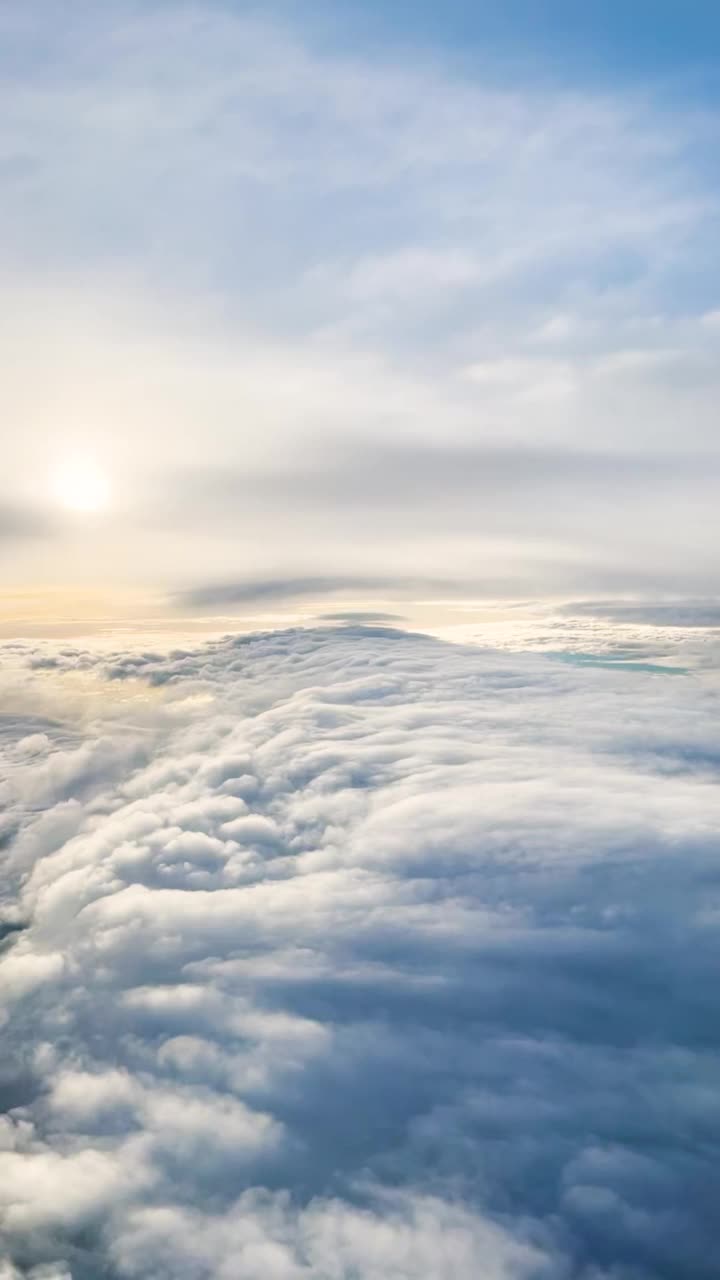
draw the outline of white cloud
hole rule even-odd
[[[718,1128],[716,998],[708,979],[715,947],[714,844],[719,820],[713,674],[671,677],[656,670],[573,666],[536,655],[466,649],[396,632],[351,627],[232,638],[169,655],[24,648],[35,682],[22,685],[27,703],[87,671],[166,691],[151,704],[108,701],[106,713],[34,733],[33,750],[13,751],[31,734],[32,713],[14,722],[9,812],[18,830],[8,852],[4,916],[20,928],[6,938],[0,973],[6,1016],[0,1095],[7,1097],[0,1215],[10,1278],[47,1266],[85,1280],[99,1275],[204,1280],[276,1276],[286,1280],[393,1280],[485,1274],[493,1280],[665,1280],[672,1275],[712,1276]],[[36,666],[42,655],[61,658],[67,669]],[[79,750],[98,767],[76,769]]]
[[[463,1280],[476,1276],[479,1265],[486,1280],[528,1280],[532,1276],[550,1276],[550,1269],[539,1250],[512,1239],[497,1226],[461,1208],[426,1197],[389,1196],[374,1209],[358,1209],[338,1201],[314,1202],[299,1213],[284,1196],[245,1194],[221,1222],[207,1223],[193,1214],[180,1211],[139,1211],[131,1221],[126,1235],[117,1242],[115,1253],[129,1275],[145,1275],[148,1259],[159,1277],[213,1275],[226,1280],[240,1272],[250,1280],[310,1280],[340,1280],[358,1274],[369,1280],[413,1280],[421,1275],[429,1280],[443,1280],[449,1273]],[[166,1245],[170,1236],[182,1244],[182,1262]]]

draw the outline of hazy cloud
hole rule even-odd
[[[360,577],[349,574],[335,576],[327,576],[259,579],[199,586],[177,593],[176,602],[183,607],[201,609],[315,597],[320,599],[352,591],[373,593],[384,592],[395,594],[413,592],[444,591],[451,590],[453,586],[444,579],[426,579],[382,577]],[[335,614],[333,618],[340,621],[385,621],[389,615],[375,615],[372,619],[352,614],[341,615]]]
[[[720,626],[720,604],[714,601],[700,601],[684,600],[660,602],[651,600],[645,601],[624,601],[601,600],[597,601],[579,601],[565,607],[564,612],[570,615],[606,618],[618,623],[637,624],[648,626],[690,628],[714,628]]]
[[[623,590],[628,562],[642,589],[689,571],[706,592],[716,569],[706,548],[716,540],[718,331],[712,255],[718,202],[712,162],[716,117],[649,84],[578,88],[539,63],[458,62],[440,46],[422,56],[403,40],[372,48],[328,33],[319,15],[273,7],[262,17],[220,3],[71,5],[46,0],[24,13],[2,12],[0,36],[8,53],[1,78],[0,270],[8,318],[3,330],[4,491],[21,507],[54,502],[50,474],[68,455],[90,453],[108,473],[111,504],[97,519],[64,522],[58,542],[25,539],[11,568],[16,581],[57,582],[70,564],[81,564],[83,581],[177,590],[206,580],[231,581],[250,563],[255,577],[495,578],[538,590]]]
[[[33,507],[5,502],[0,502],[0,542],[11,542],[28,538],[49,538],[56,530],[56,521],[46,512]]]
[[[396,622],[404,621],[402,615],[377,611],[348,609],[350,610],[332,612],[321,616],[320,620],[337,623],[362,625],[375,623]]]

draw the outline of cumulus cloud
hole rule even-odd
[[[647,670],[577,668],[534,655],[465,648],[397,631],[351,625],[226,639],[168,654],[20,647],[16,677],[42,716],[48,689],[91,676],[107,688],[107,703],[39,725],[20,716],[4,742],[5,801],[14,833],[5,855],[2,1098],[0,1219],[6,1259],[3,1278],[250,1280],[446,1280],[557,1280],[711,1280],[717,1243],[717,998],[711,980],[718,914],[714,867],[717,824],[716,690],[702,671],[672,680]]]

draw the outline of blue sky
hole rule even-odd
[[[399,0],[389,6],[374,0],[361,4],[310,4],[289,0],[282,10],[300,21],[312,14],[334,38],[387,42],[409,50],[445,50],[467,62],[501,59],[509,65],[533,59],[538,73],[587,84],[589,79],[609,83],[623,80],[686,79],[685,90],[711,98],[720,92],[711,75],[720,60],[720,13],[711,0],[692,0],[684,5],[675,0],[506,0],[448,0],[440,4]]]
[[[126,3],[61,5],[47,0],[40,7],[3,12],[1,277],[11,319],[3,359],[3,418],[11,424],[0,500],[14,586],[143,585],[171,596],[254,579],[446,580],[448,588],[545,594],[629,590],[703,594],[714,580],[720,320],[718,110],[710,71],[716,17],[710,7],[616,6],[361,6]],[[105,509],[79,518],[56,494],[71,466],[104,475]]]

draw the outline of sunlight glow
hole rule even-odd
[[[109,504],[110,488],[107,476],[95,462],[86,458],[74,458],[66,461],[56,471],[53,483],[53,490],[57,500],[67,509],[82,512],[92,512],[101,510]]]

